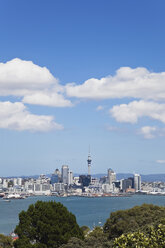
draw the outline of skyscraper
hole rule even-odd
[[[64,165],[63,164],[61,173],[62,175],[62,181],[64,184],[68,184],[68,177],[69,169],[68,165]]]
[[[108,170],[108,181],[110,185],[114,182],[116,181],[116,174],[110,167]]]
[[[137,191],[141,190],[141,176],[138,174],[134,174],[134,185],[135,191]]]
[[[68,171],[68,185],[72,185],[73,183],[73,172],[72,171]]]

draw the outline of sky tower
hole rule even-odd
[[[90,153],[90,148],[89,150],[87,162],[88,166],[88,175],[91,175],[91,170],[90,172],[91,168],[91,163],[92,161]]]

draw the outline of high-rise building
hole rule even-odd
[[[116,174],[110,167],[108,170],[108,180],[109,184],[111,184],[116,181]]]
[[[91,181],[91,176],[89,175],[80,175],[79,178],[79,182],[82,186],[83,187],[88,187]]]
[[[132,185],[132,181],[129,177],[128,179],[124,179],[120,182],[122,182],[121,184],[121,188],[124,192],[125,191],[130,188],[132,188],[133,184]]]
[[[51,184],[58,183],[60,182],[61,178],[61,174],[59,170],[60,169],[56,169],[54,173],[52,174],[51,179]]]
[[[59,178],[57,174],[52,174],[51,179],[51,184],[58,183],[59,182]]]
[[[141,190],[141,176],[138,174],[134,174],[134,185],[135,191],[137,191]]]
[[[22,184],[22,178],[17,178],[17,183],[20,187]]]
[[[74,172],[70,171],[68,173],[68,185],[72,185],[73,183],[73,173]]]
[[[61,173],[62,175],[62,181],[64,184],[68,184],[68,179],[69,169],[68,165],[64,165],[63,164]]]

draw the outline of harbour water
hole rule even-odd
[[[28,206],[34,203],[38,200],[49,201],[51,200],[60,202],[68,208],[68,210],[75,214],[77,221],[80,226],[85,225],[89,226],[91,228],[97,225],[103,225],[108,217],[109,217],[110,213],[117,210],[130,208],[136,205],[140,205],[144,203],[150,203],[158,205],[165,206],[165,196],[140,195],[135,195],[131,197],[100,197],[96,198],[74,197],[63,197],[65,198],[57,197],[50,197],[46,196],[30,197],[25,199],[13,200],[9,202],[5,202],[4,200],[0,199],[0,233],[6,234],[6,235],[13,231],[18,222],[18,217],[19,213],[23,210],[27,210]]]

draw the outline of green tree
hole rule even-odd
[[[81,226],[81,229],[85,237],[88,233],[89,233],[90,229],[88,226]]]
[[[52,201],[50,202],[45,202],[39,201],[34,205],[30,205],[27,211],[22,211],[19,215],[19,223],[16,228],[14,232],[18,234],[19,239],[14,242],[14,247],[17,248],[34,248],[32,247],[39,248],[56,248],[63,244],[67,243],[71,237],[76,237],[81,239],[83,238],[83,234],[80,228],[77,223],[74,215],[68,211],[66,207],[64,207],[61,203],[57,203]]]
[[[118,237],[124,233],[132,232],[135,231],[139,230],[146,233],[149,227],[157,224],[160,223],[161,219],[165,217],[165,207],[156,206],[151,204],[144,204],[141,206],[137,206],[127,210],[122,210],[111,213],[110,217],[106,222],[104,226],[104,232],[109,235],[109,239],[112,239]]]
[[[165,247],[165,225],[161,224],[159,224],[158,227],[151,227],[147,234],[139,231],[137,232],[125,234],[123,234],[118,238],[115,239],[113,246],[115,248],[128,248],[126,247],[133,248],[149,248],[147,247],[154,248],[161,248]]]
[[[12,248],[13,246],[13,242],[11,237],[6,236],[2,234],[0,234],[0,248]]]
[[[90,232],[86,235],[84,240],[82,240],[75,238],[71,238],[67,244],[61,246],[60,248],[111,248],[113,242],[112,242],[107,239],[107,235],[105,235],[102,228],[98,226],[97,226]]]

